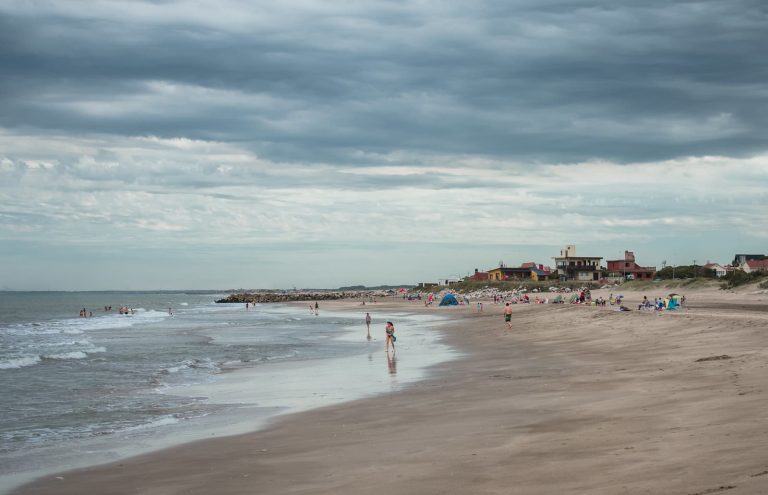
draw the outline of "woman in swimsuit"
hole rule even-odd
[[[395,344],[396,338],[394,335],[395,329],[393,323],[389,320],[386,324],[386,338],[385,347],[388,352],[390,343],[391,344],[393,353],[395,350]]]

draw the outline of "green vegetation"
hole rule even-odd
[[[719,281],[714,279],[698,277],[699,278],[680,278],[661,280],[656,280],[628,281],[621,285],[622,289],[627,290],[636,290],[640,291],[644,290],[667,289],[691,289],[714,288],[719,287]]]
[[[714,279],[717,278],[714,270],[706,269],[700,265],[684,265],[680,266],[668,266],[656,272],[656,278],[663,280],[679,279],[704,278]]]
[[[747,273],[741,270],[736,270],[729,273],[720,280],[722,280],[721,289],[729,289],[759,281],[763,281],[759,285],[760,288],[768,288],[768,278],[768,274],[761,272],[757,272]]]

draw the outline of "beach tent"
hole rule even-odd
[[[679,303],[677,299],[673,298],[671,298],[667,304],[667,309],[670,310],[674,310],[678,308],[679,307]]]
[[[670,296],[667,305],[667,309],[670,310],[678,309],[680,306],[681,298],[682,297],[676,294],[670,294]]]
[[[456,298],[453,294],[449,293],[444,296],[439,305],[440,306],[450,306],[457,305],[459,304]]]

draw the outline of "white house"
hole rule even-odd
[[[438,285],[443,286],[448,286],[462,281],[462,278],[455,276],[445,278],[441,279],[438,281]]]
[[[726,268],[717,263],[708,263],[703,266],[705,269],[714,270],[717,278],[718,277],[719,278],[725,276],[727,272]]]

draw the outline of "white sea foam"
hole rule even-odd
[[[166,416],[161,416],[153,421],[122,429],[121,432],[127,432],[141,430],[163,426],[165,426],[179,423],[180,420],[176,417],[172,415],[164,415]]]
[[[87,353],[80,351],[75,351],[73,352],[43,355],[42,358],[45,359],[59,360],[78,359],[84,359],[88,357]]]
[[[73,318],[53,320],[52,321],[10,325],[5,327],[0,327],[0,334],[19,335],[35,335],[58,334],[79,335],[85,332],[114,329],[127,328],[136,325],[157,322],[161,321],[169,316],[167,312],[139,308],[131,315],[111,314],[86,318]]]
[[[0,369],[16,369],[37,364],[41,360],[39,356],[26,356],[24,357],[14,358],[3,361],[0,361]]]
[[[219,368],[215,362],[209,358],[203,359],[191,359],[183,361],[177,365],[161,370],[167,373],[176,373],[186,369],[207,369],[215,371],[213,372],[218,372]]]
[[[18,357],[0,361],[0,369],[16,369],[28,366],[32,366],[42,362],[42,360],[77,360],[87,358],[89,354],[100,353],[106,352],[106,347],[96,347],[92,346],[82,350],[60,353],[55,353]],[[63,343],[66,344],[76,344],[74,343]]]
[[[90,346],[93,344],[89,340],[77,340],[71,341],[55,342],[41,343],[37,345],[45,347],[56,347],[76,345]]]

